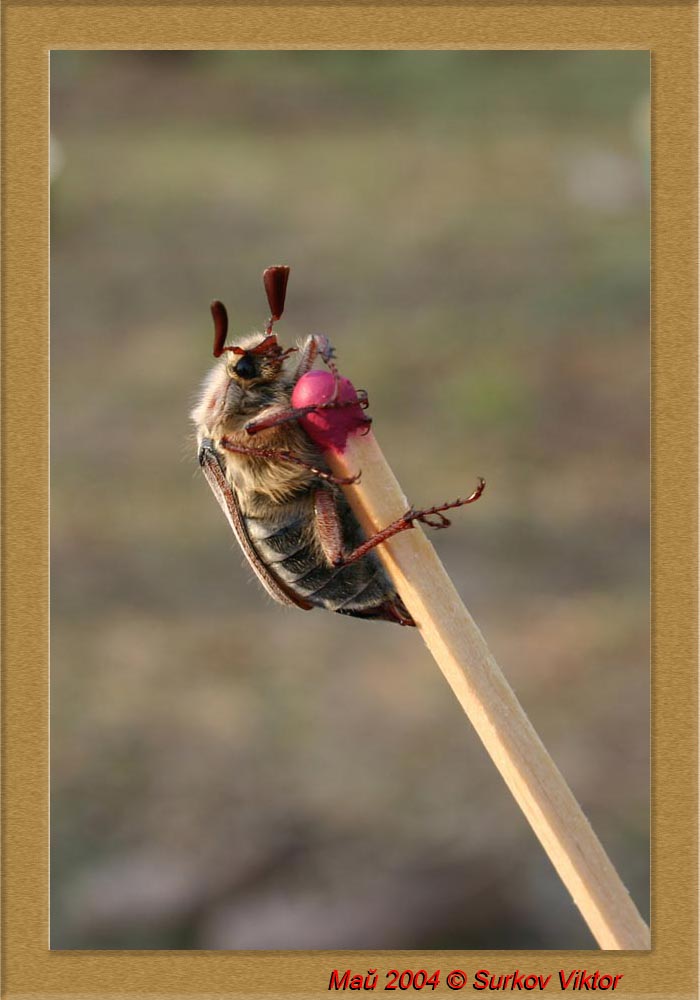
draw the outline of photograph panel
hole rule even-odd
[[[249,51],[54,51],[51,55],[51,947],[59,949],[375,949],[594,948],[593,939],[414,629],[275,604],[257,581],[200,474],[191,412],[213,360],[210,301],[221,298],[229,309],[231,345],[264,328],[270,313],[260,275],[271,264],[291,266],[285,311],[275,330],[284,349],[320,333],[331,339],[341,371],[368,392],[374,430],[411,503],[422,508],[467,495],[482,475],[488,485],[480,502],[450,513],[451,528],[430,536],[458,590],[646,920],[649,910],[649,53],[641,51]]]

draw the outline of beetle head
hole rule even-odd
[[[214,323],[214,334],[213,355],[218,358],[226,352],[239,356],[239,360],[226,366],[230,375],[245,381],[275,378],[281,369],[283,360],[297,348],[292,348],[285,350],[281,347],[273,330],[273,323],[281,318],[283,312],[289,271],[289,266],[280,265],[267,268],[263,273],[263,281],[271,311],[263,339],[251,345],[241,346],[225,346],[228,329],[228,316],[224,304],[216,299],[210,306]]]

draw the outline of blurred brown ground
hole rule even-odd
[[[229,306],[234,334],[250,332],[267,317],[260,272],[272,262],[292,265],[286,313],[278,333],[288,343],[318,330],[332,337],[344,372],[369,392],[377,435],[411,501],[427,505],[465,493],[482,474],[489,485],[479,504],[459,512],[433,542],[533,722],[576,794],[644,915],[648,916],[649,747],[648,538],[648,54],[640,52],[53,53],[53,130],[51,391],[52,671],[52,947],[57,948],[593,948],[593,941],[417,634],[399,627],[279,608],[257,586],[197,468],[187,414],[211,359],[210,299],[220,296]]]

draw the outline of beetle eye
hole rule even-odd
[[[236,374],[241,378],[246,380],[255,377],[256,373],[256,367],[255,362],[251,356],[247,353],[242,356],[233,369]]]

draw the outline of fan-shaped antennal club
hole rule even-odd
[[[266,268],[263,273],[263,282],[271,312],[271,316],[268,325],[268,333],[271,329],[273,323],[281,318],[284,308],[286,291],[290,268],[284,265],[279,265]]]
[[[214,300],[211,304],[211,311],[214,323],[214,334],[213,355],[217,358],[221,356],[223,352],[228,330],[228,317],[226,308],[222,302],[218,300]]]

